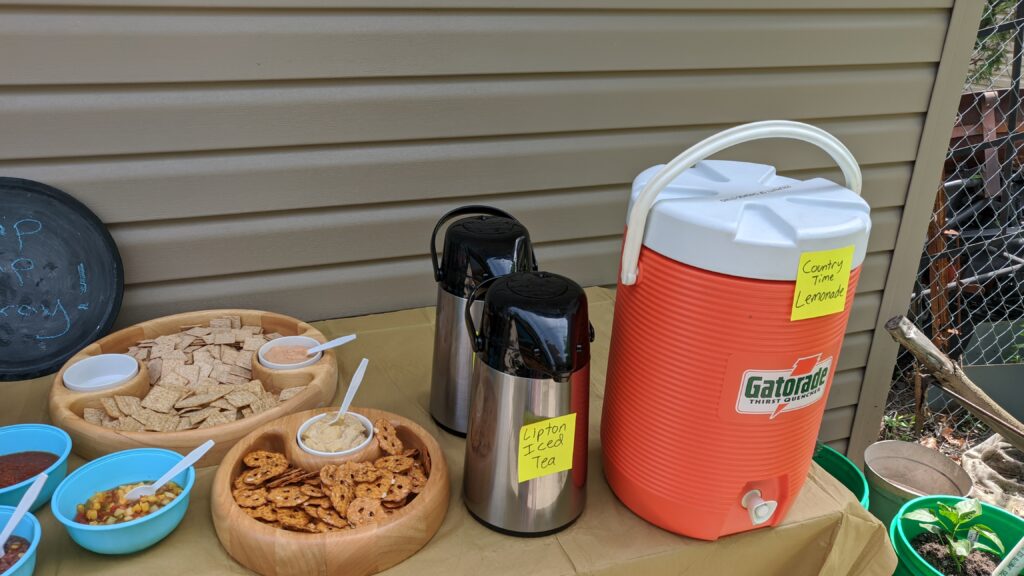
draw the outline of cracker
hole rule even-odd
[[[234,390],[224,397],[231,405],[237,408],[247,407],[260,399],[257,396],[247,390]]]
[[[96,425],[102,425],[107,414],[102,410],[94,408],[85,408],[83,411],[83,417],[86,422]]]
[[[210,328],[214,331],[218,329],[231,329],[232,325],[231,320],[227,318],[218,318],[210,320],[209,324]]]
[[[116,420],[122,417],[123,413],[118,408],[116,401],[111,397],[106,397],[99,399],[107,415],[111,418]]]
[[[219,408],[213,406],[209,406],[188,415],[188,418],[192,427],[199,425],[212,415],[220,412]]]
[[[134,396],[127,396],[119,395],[114,397],[115,402],[119,410],[126,415],[131,416],[140,411],[142,408],[140,399]]]
[[[234,419],[229,419],[225,412],[218,412],[210,415],[197,427],[201,429],[231,422]]]
[[[152,385],[156,383],[160,378],[162,373],[162,365],[163,363],[161,359],[157,358],[158,359],[151,359],[147,364],[149,383]]]
[[[287,388],[281,391],[278,398],[280,402],[284,402],[296,396],[306,390],[307,386],[297,386],[295,387]]]
[[[238,355],[235,362],[236,365],[251,371],[252,367],[253,358],[256,352],[246,351],[241,351]]]
[[[351,525],[357,527],[373,523],[384,516],[384,512],[379,500],[364,498],[355,498],[349,505],[346,512],[346,517]]]
[[[141,402],[142,406],[156,412],[167,413],[171,411],[175,404],[181,397],[181,393],[177,390],[163,386],[154,386]]]
[[[224,390],[220,391],[207,392],[200,394],[196,394],[185,398],[177,402],[174,406],[176,408],[184,408],[201,407],[209,405],[212,402],[226,395],[228,390]]]
[[[176,372],[166,374],[159,379],[159,384],[161,387],[176,388],[183,388],[189,384],[189,379]]]
[[[174,351],[174,345],[171,343],[165,343],[159,343],[150,349],[149,356],[153,359],[162,358],[166,355]]]
[[[168,352],[162,356],[162,359],[166,361],[168,360],[172,360],[184,362],[184,361],[189,359],[185,352],[179,349],[175,349],[169,352]]]
[[[253,413],[257,415],[274,408],[278,406],[278,402],[272,397],[262,397],[251,403],[249,406],[253,411]]]
[[[140,422],[134,418],[129,416],[124,416],[118,420],[118,429],[122,431],[135,432],[139,432],[144,431],[145,427]]]
[[[235,376],[237,376],[245,379],[246,382],[251,381],[252,375],[251,370],[240,367],[236,365],[229,368],[229,373]]]
[[[179,366],[175,368],[175,373],[187,379],[189,384],[193,384],[198,382],[200,378],[200,367],[195,365],[185,365],[183,366]]]
[[[392,455],[401,454],[405,448],[398,437],[397,432],[392,424],[387,420],[383,418],[378,418],[374,423],[374,436],[380,448],[386,453]]]
[[[267,342],[262,336],[249,336],[245,338],[243,343],[242,350],[249,351],[257,351]]]

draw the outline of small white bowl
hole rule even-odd
[[[308,358],[302,362],[290,364],[280,364],[269,361],[265,357],[265,353],[272,348],[285,345],[292,346],[302,346],[306,348],[311,348],[322,343],[310,337],[304,336],[284,336],[269,341],[260,347],[258,351],[258,357],[260,364],[268,368],[278,370],[290,370],[309,366],[319,361],[324,352],[319,352],[313,356]]]
[[[89,392],[107,389],[123,384],[139,373],[139,362],[133,357],[126,354],[102,354],[85,358],[70,366],[63,374],[63,383],[68,389],[78,392]]]
[[[374,434],[373,424],[369,419],[361,414],[350,410],[345,416],[351,415],[356,418],[365,428],[367,432],[367,439],[358,445],[350,449],[338,452],[327,452],[316,450],[306,445],[302,439],[303,433],[315,422],[325,417],[333,418],[337,412],[334,411],[312,417],[303,423],[299,428],[297,432],[296,439],[298,444],[302,450],[312,455],[330,457],[348,455],[356,452],[364,448],[373,440]]]

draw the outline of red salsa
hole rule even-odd
[[[49,452],[35,451],[28,451],[8,454],[0,456],[0,488],[4,488],[21,482],[37,475],[57,461],[58,456]]]
[[[0,574],[5,572],[21,559],[28,550],[30,545],[29,541],[21,537],[12,535],[8,540],[4,548],[2,557],[0,557]]]

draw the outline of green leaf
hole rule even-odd
[[[961,558],[967,557],[970,553],[972,548],[972,543],[965,539],[961,540],[950,540],[950,548],[955,554]]]
[[[941,502],[938,503],[939,510],[939,514],[943,517],[950,521],[954,526],[960,521],[960,517],[958,513],[951,507]]]
[[[999,551],[998,554],[1001,555],[1005,553],[1005,548],[996,532],[988,526],[981,524],[974,524],[971,528],[992,542]]]
[[[982,542],[976,542],[973,547],[975,550],[979,550],[987,552],[993,554],[997,556],[1001,556],[1002,552],[998,551],[992,547]]]
[[[980,501],[972,498],[967,498],[960,501],[955,505],[954,510],[959,514],[961,521],[964,521],[982,513],[982,509]]]
[[[918,509],[905,513],[902,518],[913,521],[934,523],[938,522],[938,518],[930,511],[926,509]]]
[[[930,523],[921,523],[920,526],[929,532],[941,536],[949,533],[945,528],[938,524]]]

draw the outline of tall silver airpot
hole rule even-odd
[[[483,298],[479,321],[466,312],[467,331],[477,353],[472,384],[469,426],[465,451],[464,500],[471,515],[489,527],[507,534],[536,536],[554,532],[569,526],[583,511],[586,493],[590,346],[594,334],[589,322],[586,294],[573,280],[546,272],[519,272],[485,282],[469,297],[470,305]]]
[[[489,206],[469,205],[448,212],[437,223],[431,237],[431,256],[437,287],[436,319],[430,405],[431,415],[442,428],[454,434],[465,435],[467,430],[470,384],[473,366],[473,350],[464,325],[468,296],[483,282],[512,272],[535,270],[536,266],[529,234],[525,226],[507,212]],[[445,231],[443,249],[440,264],[436,247],[436,238],[443,225],[457,218]],[[473,307],[472,313],[478,316],[480,305]]]

